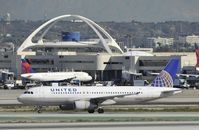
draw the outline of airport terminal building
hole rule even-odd
[[[33,69],[37,72],[60,71],[83,71],[87,72],[92,76],[94,80],[101,81],[120,80],[122,77],[122,72],[126,71],[132,74],[142,73],[145,79],[148,72],[158,72],[163,69],[163,68],[169,60],[169,59],[173,57],[177,57],[181,59],[180,67],[187,64],[184,62],[184,58],[191,56],[189,64],[195,65],[195,54],[189,53],[191,54],[180,53],[166,54],[140,51],[140,50],[123,51],[120,47],[115,41],[104,29],[94,22],[84,17],[77,15],[63,15],[52,19],[46,22],[39,27],[33,32],[28,37],[22,44],[18,49],[14,57],[14,61],[12,56],[6,59],[9,60],[5,66],[1,64],[0,68],[4,68],[10,66],[8,69],[16,73],[16,77],[20,78],[21,71],[20,59],[25,58],[29,60]],[[80,33],[76,31],[72,32],[61,32],[62,40],[50,41],[43,38],[53,25],[54,26],[57,22],[70,17],[75,19],[79,19],[86,24],[91,27],[98,37],[98,39],[93,39],[81,40]],[[2,61],[5,60],[5,56],[0,58],[0,62],[4,62]]]

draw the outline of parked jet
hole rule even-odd
[[[195,47],[196,59],[196,63],[195,67],[198,72],[199,70],[199,44],[196,44],[195,42]],[[177,74],[178,78],[179,76],[186,77],[194,77],[198,78],[199,76],[198,74]]]
[[[55,81],[53,82],[64,81],[71,81],[78,80],[84,82],[92,80],[92,78],[88,73],[84,72],[53,72],[37,73],[33,73],[35,72],[30,66],[30,65],[26,59],[22,59],[22,67],[25,74],[21,74],[21,78],[22,77],[26,79],[38,81],[44,82],[48,82],[51,81],[49,82]]]
[[[196,44],[195,42],[195,47],[196,59],[196,63],[195,67],[198,72],[199,70],[199,44]],[[180,73],[175,75],[177,75],[177,77],[194,77],[198,78],[199,76],[198,74],[184,74]],[[159,74],[160,73],[147,72],[151,75],[155,75],[155,76]]]
[[[40,108],[43,106],[55,105],[59,105],[61,109],[65,110],[74,109],[86,109],[89,113],[93,113],[97,109],[98,113],[104,113],[102,106],[107,105],[111,105],[118,104],[122,105],[127,104],[132,104],[136,102],[140,102],[149,101],[165,97],[181,92],[181,90],[177,88],[173,88],[173,82],[174,82],[179,61],[178,59],[172,59],[161,72],[152,82],[149,86],[102,86],[98,87],[94,86],[82,86],[78,87],[66,86],[59,87],[53,86],[46,86],[31,88],[18,97],[18,101],[24,104],[40,106],[37,112],[41,112]]]
[[[199,44],[195,43],[195,47],[196,59],[196,63],[195,67],[198,72],[199,70]],[[198,78],[199,76],[199,75],[195,74],[177,74],[177,76],[191,77],[194,77]]]

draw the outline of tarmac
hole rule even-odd
[[[18,129],[33,130],[69,130],[67,129],[74,130],[98,130],[119,130],[123,129],[128,130],[145,130],[143,129],[152,130],[194,130],[198,130],[199,128],[199,123],[191,122],[152,122],[154,123],[148,122],[134,122],[136,123],[130,122],[129,124],[129,122],[105,123],[96,122],[98,123],[83,122],[85,123],[24,123],[26,124],[22,123],[14,124],[16,123],[8,124],[0,124],[0,129],[5,130],[14,130]]]
[[[63,111],[61,112],[44,112],[40,114],[33,112],[0,112],[0,129],[12,130],[15,129],[38,130],[36,129],[49,130],[54,130],[52,129],[60,130],[64,130],[68,129],[73,130],[77,129],[84,130],[84,129],[91,130],[119,130],[123,129],[128,130],[141,130],[145,129],[150,130],[169,130],[167,129],[174,130],[178,129],[183,130],[199,130],[199,112],[106,112],[103,114],[93,113],[95,114],[89,114],[86,112],[81,112],[71,111],[67,112]],[[194,105],[199,106],[199,90],[184,90],[182,93],[177,95],[166,98],[159,99],[148,103],[144,105],[146,107],[157,105],[163,105],[167,107],[167,105],[186,105],[184,106]],[[21,105],[16,99],[19,95],[26,90],[0,90],[0,106]],[[138,107],[144,107],[143,104],[134,104]],[[119,107],[124,107],[122,106],[116,106]]]
[[[119,130],[123,129],[128,130],[141,130],[145,129],[150,130],[174,130],[178,129],[183,130],[199,130],[199,112],[190,113],[186,113],[182,112],[178,113],[174,112],[170,112],[146,113],[147,112],[139,113],[134,113],[130,112],[126,113],[116,113],[94,114],[89,114],[84,112],[62,113],[44,113],[40,114],[28,112],[29,113],[4,113],[0,112],[0,120],[2,123],[0,123],[0,129],[7,129],[11,130],[18,129],[35,130],[39,129],[46,130],[63,130],[68,129],[73,130],[77,129],[84,130],[82,129],[93,130],[101,130],[99,129],[108,130]],[[131,119],[135,119],[131,121],[122,120],[125,119]],[[109,118],[110,119],[116,119],[114,120],[105,120]],[[3,122],[3,121],[9,120],[9,122]],[[115,120],[119,118],[121,120]],[[142,119],[140,120],[135,120],[137,119]],[[97,121],[97,119],[101,119]]]

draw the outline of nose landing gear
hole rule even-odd
[[[96,111],[93,109],[88,109],[88,113],[94,113]]]
[[[42,110],[42,106],[36,106],[35,111],[36,109],[37,113],[41,113],[42,112],[41,108]]]

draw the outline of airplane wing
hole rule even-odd
[[[177,77],[181,77],[179,76],[186,77],[194,77],[198,78],[199,76],[199,75],[195,74],[176,74]],[[159,74],[160,73],[150,73],[150,74],[155,76]]]
[[[182,91],[181,89],[178,89],[174,90],[164,91],[161,93],[161,97],[165,97],[173,95],[179,93],[183,92]]]
[[[148,72],[149,74],[155,76],[159,75],[159,73]]]
[[[179,78],[180,76],[185,77],[194,77],[198,78],[199,76],[199,75],[193,74],[176,74]]]
[[[117,98],[118,98],[131,95],[137,95],[141,93],[139,92],[135,92],[137,93],[125,94],[114,95],[108,96],[99,97],[88,99],[88,101],[89,99],[91,103],[95,104],[99,104],[108,105],[115,104],[115,101],[112,99]]]
[[[91,103],[101,105],[111,105],[116,103],[114,100],[114,98],[120,98],[125,96],[134,95],[139,95],[140,93],[141,92],[138,92],[134,93],[128,94],[114,95],[102,97],[91,98],[90,101]],[[174,90],[170,90],[164,91],[162,92],[160,97],[165,97],[170,96],[174,94],[181,93],[181,89],[177,89],[177,88]]]
[[[142,76],[142,73],[137,73],[129,71],[122,71],[122,73],[130,74],[133,75],[138,76]]]

